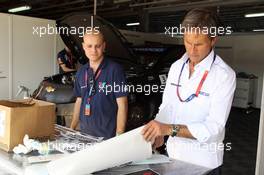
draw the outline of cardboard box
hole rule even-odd
[[[55,104],[43,101],[34,100],[29,103],[28,104],[29,100],[15,101],[17,102],[11,101],[6,101],[0,100],[0,148],[6,151],[12,151],[13,148],[19,144],[23,143],[23,139],[26,133],[31,138],[48,138],[52,137],[54,133],[55,113]]]

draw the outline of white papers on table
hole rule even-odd
[[[35,163],[39,163],[48,162],[54,160],[56,160],[65,156],[64,154],[49,154],[47,155],[31,156],[27,158],[28,162],[28,163],[32,164]]]
[[[143,160],[151,157],[152,153],[151,143],[145,141],[141,133],[143,127],[141,127],[113,138],[91,146],[86,149],[66,156],[60,159],[48,163],[47,167],[50,175],[70,175],[74,174],[78,175],[87,174],[121,165],[130,162]]]
[[[168,157],[164,155],[158,154],[153,154],[150,158],[143,160],[139,161],[135,161],[130,165],[145,165],[156,164],[171,163],[172,161],[173,160]]]

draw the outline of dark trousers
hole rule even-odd
[[[221,167],[222,166],[218,167],[212,170],[212,171],[207,174],[208,175],[221,175]]]

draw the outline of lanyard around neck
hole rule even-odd
[[[95,85],[96,81],[99,77],[101,73],[104,59],[100,64],[96,71],[95,72],[94,77],[93,75],[91,72],[89,77],[89,69],[92,72],[92,69],[90,68],[86,69],[85,78],[85,84],[87,87],[88,83],[88,77],[89,79],[89,84],[90,88],[88,96],[89,96],[88,99],[89,100],[91,99],[91,95],[92,97],[95,93]]]
[[[208,70],[205,71],[202,78],[199,83],[198,85],[195,93],[190,95],[187,99],[183,100],[180,95],[179,89],[181,76],[185,65],[186,63],[185,61],[181,69],[181,71],[178,78],[178,84],[176,88],[176,92],[179,100],[182,102],[188,102],[192,100],[199,95],[204,82],[205,82],[206,79],[209,72]],[[214,54],[214,56],[213,60],[211,64],[211,68],[216,58],[216,54]]]

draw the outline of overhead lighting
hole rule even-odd
[[[136,26],[141,24],[138,22],[134,22],[136,23],[128,23],[125,25],[130,26]]]
[[[254,13],[250,14],[246,14],[245,16],[246,18],[257,17],[263,17],[264,15],[264,13]]]
[[[264,32],[264,29],[255,29],[252,31],[257,32]]]
[[[19,7],[13,8],[8,10],[8,12],[13,13],[27,10],[30,10],[32,8],[29,6],[21,6]]]

